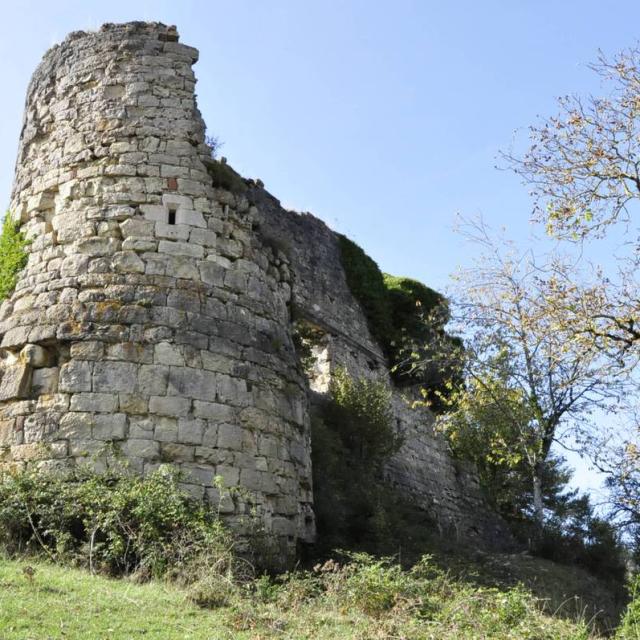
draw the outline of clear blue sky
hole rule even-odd
[[[64,1],[25,1],[4,4],[0,53],[3,64],[3,98],[0,104],[0,192],[8,204],[26,85],[43,52],[72,30],[97,28],[102,23],[141,19],[177,24],[183,42],[198,48],[202,56],[197,66],[199,105],[210,131],[225,142],[222,152],[242,175],[261,178],[268,189],[288,207],[310,211],[355,240],[388,272],[414,277],[442,290],[451,272],[468,258],[469,248],[451,232],[456,213],[481,214],[493,225],[505,225],[512,236],[525,240],[529,231],[530,199],[514,175],[494,169],[498,150],[508,148],[517,129],[522,140],[537,115],[553,114],[555,95],[599,91],[599,82],[586,65],[595,59],[599,47],[608,54],[635,43],[640,31],[640,2],[621,0],[610,7],[593,0],[484,1],[432,2],[427,0],[219,1],[158,0]],[[593,483],[585,469],[579,469],[579,481],[585,486]]]

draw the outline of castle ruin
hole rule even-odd
[[[134,470],[144,474],[167,462],[180,468],[188,491],[217,503],[220,499],[214,476],[252,496],[253,507],[265,530],[291,552],[298,541],[313,541],[314,528],[310,451],[310,391],[326,392],[332,369],[342,365],[353,375],[389,379],[384,354],[369,332],[365,315],[347,286],[336,235],[317,218],[284,210],[259,182],[245,181],[239,191],[212,179],[212,151],[205,141],[205,126],[196,104],[194,66],[199,52],[180,42],[175,28],[156,23],[105,24],[97,33],[75,32],[46,54],[29,84],[10,210],[30,242],[28,262],[13,293],[0,307],[0,463],[6,467],[102,464],[115,444]],[[397,390],[392,400],[398,429],[404,433],[404,445],[387,467],[387,480],[410,496],[436,520],[442,533],[486,545],[501,535],[499,522],[487,509],[474,476],[451,459],[443,440],[433,432],[430,412],[410,410]],[[293,311],[322,332],[312,379],[306,377],[293,345]],[[218,506],[230,523],[241,528],[247,504],[229,498]]]

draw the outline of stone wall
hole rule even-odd
[[[396,389],[388,373],[388,365],[381,348],[371,336],[364,313],[349,289],[341,262],[341,252],[336,234],[320,220],[308,213],[302,214],[282,209],[278,200],[261,188],[254,188],[250,196],[257,205],[256,216],[258,233],[266,244],[275,241],[288,258],[292,276],[292,300],[296,316],[311,324],[323,335],[314,349],[315,362],[309,371],[311,390],[326,394],[332,371],[337,367],[345,367],[352,376],[384,380],[392,391],[392,406],[397,430],[403,437],[404,445],[386,467],[386,479],[404,494],[413,498],[435,524],[439,534],[448,539],[488,548],[503,548],[511,545],[511,537],[504,522],[489,509],[473,470],[452,458],[444,439],[434,431],[434,415],[427,409],[411,409],[410,390]]]
[[[144,474],[167,462],[178,465],[192,494],[209,497],[240,532],[248,526],[250,511],[290,558],[298,540],[313,540],[308,389],[324,393],[335,366],[346,366],[352,375],[389,379],[384,354],[369,333],[365,316],[347,286],[336,235],[317,218],[284,210],[276,199],[251,180],[239,194],[215,187],[209,171],[213,163],[194,95],[197,50],[179,43],[176,29],[152,22],[104,26],[98,33],[74,33],[47,53],[29,85],[10,210],[30,240],[29,259],[13,295],[0,306],[0,464],[7,467],[107,464],[116,451],[122,453],[133,469]],[[422,504],[442,533],[485,546],[502,535],[499,522],[486,508],[473,475],[455,465],[433,427],[430,413],[410,410],[398,389],[393,392],[397,428],[405,435],[405,445],[387,467],[387,479]],[[310,380],[306,380],[293,345],[292,319],[311,323],[322,334]],[[213,475],[242,490],[220,501]]]
[[[2,376],[0,383],[0,445],[7,465],[80,463],[104,464],[115,444],[135,470],[146,473],[164,462],[173,462],[183,471],[188,489],[217,501],[213,475],[221,475],[229,486],[242,486],[247,493],[221,504],[222,511],[240,528],[247,509],[256,510],[266,529],[292,550],[297,539],[313,539],[307,396],[289,332],[287,267],[261,246],[251,231],[251,208],[246,198],[213,188],[206,166],[211,153],[204,141],[205,127],[194,100],[196,50],[178,42],[176,29],[158,24],[105,25],[98,33],[74,33],[47,53],[29,85],[11,205],[12,215],[21,220],[30,244],[28,263],[11,298],[0,309]]]

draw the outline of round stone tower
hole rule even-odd
[[[28,263],[12,296],[0,308],[0,461],[6,466],[80,464],[104,465],[118,449],[135,471],[146,473],[167,462],[178,465],[191,492],[219,501],[213,476],[222,476],[227,486],[245,489],[221,500],[219,509],[241,529],[250,508],[266,530],[290,552],[297,540],[313,537],[307,396],[290,337],[288,271],[277,251],[263,247],[252,231],[253,208],[245,197],[215,187],[210,174],[211,150],[205,142],[205,127],[195,102],[193,64],[198,60],[197,50],[179,43],[176,28],[154,23],[105,24],[98,33],[74,32],[47,53],[29,84],[10,211],[30,241]]]

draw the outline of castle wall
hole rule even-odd
[[[276,199],[254,183],[242,196],[215,187],[208,171],[212,157],[194,95],[197,51],[180,43],[175,28],[157,24],[105,25],[98,33],[75,33],[47,53],[29,85],[10,210],[31,242],[28,263],[12,296],[0,305],[0,467],[88,464],[102,468],[119,452],[136,472],[147,473],[168,462],[182,470],[186,489],[211,500],[240,532],[247,529],[250,511],[290,558],[298,540],[313,540],[309,387],[294,349],[292,319],[303,318],[325,335],[318,349],[311,390],[325,392],[335,366],[345,366],[352,375],[389,379],[384,354],[369,333],[366,317],[347,286],[336,235],[318,219],[284,210]],[[423,506],[443,534],[485,545],[502,537],[501,525],[488,511],[473,475],[453,462],[442,439],[434,431],[430,412],[411,410],[398,390],[392,391],[396,426],[406,442],[386,468],[388,480]],[[227,486],[242,489],[220,499],[213,476],[222,476]]]
[[[439,534],[453,541],[470,543],[484,548],[509,546],[511,539],[506,526],[488,507],[473,470],[453,459],[444,438],[434,431],[434,416],[427,408],[411,408],[410,399],[404,396],[410,391],[395,388],[388,374],[388,364],[380,347],[371,336],[363,310],[349,289],[341,261],[341,253],[336,234],[315,216],[283,210],[278,200],[262,189],[255,187],[250,196],[257,206],[258,233],[268,242],[273,238],[289,258],[292,275],[292,298],[296,314],[316,327],[325,334],[315,350],[316,362],[311,372],[311,389],[316,392],[327,392],[332,370],[343,366],[352,376],[384,380],[392,391],[392,406],[397,432],[403,436],[403,445],[388,463],[385,472],[386,480],[415,501],[434,522]]]
[[[185,485],[196,495],[218,500],[213,475],[221,475],[227,485],[244,487],[246,493],[221,502],[221,511],[240,528],[249,508],[256,510],[265,529],[292,551],[297,539],[313,539],[308,402],[288,328],[290,289],[285,266],[259,244],[251,230],[251,212],[247,199],[214,188],[204,163],[211,157],[194,94],[197,50],[179,43],[175,29],[158,24],[133,23],[105,26],[97,33],[75,33],[47,53],[29,85],[10,210],[30,240],[29,259],[12,296],[0,307],[0,454],[9,465],[105,464],[115,446],[135,470],[146,474],[163,462],[174,462],[184,474]]]

